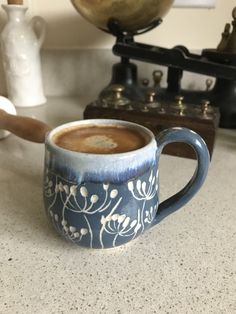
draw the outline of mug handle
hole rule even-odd
[[[208,170],[210,161],[209,152],[205,142],[200,135],[193,131],[189,129],[185,128],[170,128],[160,133],[156,138],[158,149],[159,156],[166,145],[171,143],[178,142],[182,142],[187,144],[191,146],[195,151],[197,158],[197,166],[193,176],[187,185],[181,190],[176,194],[161,203],[158,208],[154,223],[155,224],[159,222],[166,217],[182,207],[196,194],[201,187],[205,180]]]

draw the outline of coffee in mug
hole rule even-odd
[[[110,154],[123,153],[139,149],[143,147],[147,144],[147,139],[144,134],[134,129],[119,125],[89,125],[69,128],[55,135],[53,139],[56,145],[65,149],[84,153],[99,154]]]

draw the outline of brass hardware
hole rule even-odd
[[[156,95],[155,91],[151,90],[147,92],[148,102],[149,103],[154,103],[155,99],[154,98]]]
[[[163,77],[163,71],[159,70],[157,70],[153,72],[153,75],[154,87],[159,87],[162,79]]]
[[[156,95],[156,93],[153,89],[149,89],[151,90],[148,90],[147,95],[147,105],[146,105],[148,108],[155,109],[161,106],[160,105],[155,99]]]
[[[184,112],[186,108],[186,105],[182,102],[184,101],[184,97],[180,95],[179,95],[177,96],[176,97],[176,103],[173,105],[172,106],[177,112],[177,114],[182,115],[180,116],[184,115]]]
[[[157,102],[152,102],[154,103],[149,103],[148,106],[150,108],[155,109],[160,107],[160,104]]]
[[[217,48],[218,51],[225,51],[228,40],[230,35],[230,31],[231,27],[230,23],[227,23],[225,26],[224,30],[222,34],[222,38],[220,43],[219,44]]]
[[[232,12],[232,15],[233,19],[232,24],[233,28],[231,33],[230,34],[231,26],[228,22],[225,26],[224,32],[222,34],[222,38],[217,48],[218,51],[226,53],[235,54],[236,54],[236,7],[235,7]]]
[[[181,116],[185,115],[184,114],[185,108],[184,107],[180,107],[178,110],[178,114]]]
[[[232,23],[233,29],[227,41],[227,44],[224,51],[226,52],[235,54],[236,52],[236,6],[233,10],[232,15],[233,19]]]
[[[132,32],[145,29],[153,22],[164,17],[170,9],[174,1],[175,0],[118,0],[95,0],[91,1],[85,0],[71,0],[75,8],[83,17],[96,26],[101,29],[107,30],[108,21],[112,18],[117,20],[120,22],[122,29],[128,32]]]
[[[183,103],[184,97],[179,95],[180,96],[176,96],[176,99],[178,107],[182,107],[183,105]]]
[[[159,113],[161,114],[165,114],[166,111],[165,110],[163,106],[162,105],[159,109]]]
[[[113,107],[116,109],[120,108],[120,107],[128,105],[130,103],[129,99],[128,99],[122,95],[122,94],[125,89],[126,88],[122,85],[117,84],[113,84],[106,89],[100,97],[101,103],[102,103],[102,107],[106,108],[107,107]]]
[[[211,88],[213,84],[213,80],[211,79],[207,79],[206,82],[206,91],[210,91]]]
[[[124,87],[124,86],[116,84],[112,85],[111,86],[110,91],[113,93],[114,99],[118,100],[122,98],[122,94],[125,88]]]
[[[149,110],[147,106],[146,105],[143,107],[144,108],[140,110],[143,112],[149,112]]]
[[[202,100],[201,104],[201,108],[202,114],[204,117],[207,117],[208,113],[209,113],[209,109],[210,101],[208,100]]]

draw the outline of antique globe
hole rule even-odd
[[[153,23],[163,18],[169,10],[173,4],[174,0],[71,0],[73,4],[76,9],[83,17],[96,26],[101,29],[108,31],[108,24],[109,20],[114,19],[119,21],[121,28],[126,31],[133,33],[147,28]]]

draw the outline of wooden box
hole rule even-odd
[[[210,156],[212,156],[216,134],[219,122],[219,111],[217,108],[209,106],[203,110],[201,106],[187,105],[185,108],[173,107],[171,105],[165,104],[157,108],[152,108],[152,104],[149,106],[140,104],[136,104],[127,106],[119,106],[115,108],[114,106],[104,107],[98,102],[94,102],[86,107],[84,114],[84,119],[92,119],[101,118],[125,120],[140,124],[148,128],[156,135],[162,130],[173,127],[186,127],[198,133],[205,141],[209,150]],[[194,159],[196,158],[194,150],[186,144],[182,143],[174,143],[166,146],[163,153],[176,156]]]

